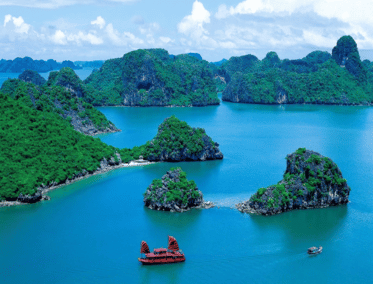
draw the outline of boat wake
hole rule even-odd
[[[236,204],[248,200],[251,196],[251,194],[250,194],[244,193],[246,194],[232,195],[223,194],[219,195],[215,194],[207,195],[204,196],[204,199],[213,202],[217,208],[218,207],[230,208],[234,209]]]

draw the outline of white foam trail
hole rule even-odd
[[[241,202],[248,200],[251,196],[251,194],[250,194],[244,193],[246,194],[237,194],[233,195],[221,194],[209,194],[204,196],[204,200],[213,202],[214,203],[216,207],[220,207],[235,208],[235,205]]]

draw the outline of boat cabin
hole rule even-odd
[[[183,252],[179,248],[175,238],[169,236],[169,244],[168,248],[158,248],[153,250],[151,253],[148,246],[144,240],[141,244],[141,258],[138,260],[143,264],[163,264],[170,263],[181,262],[185,261],[185,257]]]

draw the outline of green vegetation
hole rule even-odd
[[[306,152],[306,148],[298,148],[295,153],[298,155],[302,155]]]
[[[3,83],[1,90],[3,93],[8,95],[12,98],[40,111],[58,114],[65,119],[76,126],[77,122],[81,120],[83,125],[91,122],[98,130],[102,131],[113,125],[104,115],[90,104],[84,101],[81,97],[85,95],[84,87],[81,81],[72,69],[68,68],[64,68],[59,71],[55,71],[50,73],[48,81],[43,86],[38,86],[32,83],[28,83],[18,79],[9,79]],[[79,131],[81,129],[75,129]]]
[[[67,179],[71,179],[85,172],[91,173],[97,170],[104,158],[108,159],[112,157],[118,162],[116,153],[120,154],[123,162],[128,162],[137,158],[141,155],[146,158],[153,154],[153,160],[161,159],[156,149],[163,152],[166,150],[172,153],[181,149],[180,144],[192,154],[197,154],[205,143],[215,144],[205,133],[203,129],[190,127],[187,123],[179,120],[173,116],[165,120],[159,127],[159,132],[153,140],[141,146],[130,149],[119,149],[109,146],[97,139],[82,134],[74,130],[69,123],[71,116],[64,119],[56,113],[53,105],[49,103],[49,97],[40,94],[38,89],[32,89],[34,95],[44,96],[38,105],[42,106],[40,110],[29,100],[30,96],[23,95],[23,87],[34,88],[34,86],[17,80],[18,91],[11,94],[19,94],[15,100],[9,96],[0,93],[0,134],[2,145],[0,153],[0,200],[15,200],[20,193],[33,195],[41,185],[48,186],[62,183]],[[177,192],[191,189],[195,187],[195,182],[186,180],[186,174],[180,170],[180,176],[181,182],[170,182],[170,192],[167,197],[170,200],[181,198],[184,203],[186,198],[182,193],[179,197]],[[191,198],[199,198],[198,192],[191,191]],[[160,187],[162,183],[158,180],[153,181],[154,187]]]
[[[73,62],[69,61],[64,61],[61,63],[59,63],[54,60],[50,59],[46,61],[42,60],[34,60],[29,57],[22,58],[18,57],[13,60],[3,60],[5,59],[0,60],[0,73],[21,73],[22,71],[27,69],[39,72],[47,72],[53,70],[59,69],[65,67],[69,67],[73,69],[82,69],[79,67],[75,66]]]
[[[155,161],[166,160],[172,157],[173,161],[180,161],[190,159],[187,157],[196,156],[207,147],[211,147],[215,149],[215,143],[206,133],[204,129],[200,128],[192,128],[184,121],[180,120],[174,116],[171,116],[164,121],[158,128],[158,133],[151,141],[147,141],[144,145],[130,149],[128,148],[120,149],[119,152],[123,161],[126,162],[137,159],[141,156],[148,160]]]
[[[27,96],[21,96],[15,100],[6,95],[0,93],[0,134],[2,146],[0,152],[0,199],[15,200],[20,193],[33,195],[39,186],[44,185],[58,184],[73,178],[84,171],[93,172],[100,166],[100,161],[114,156],[117,151],[114,147],[109,146],[97,139],[82,134],[74,130],[68,122],[52,111],[38,111],[29,107],[29,101],[26,100]],[[30,88],[33,86],[25,85]]]
[[[187,203],[188,199],[188,194],[191,194],[191,197],[195,199],[196,198],[200,197],[200,195],[196,185],[194,181],[193,180],[189,181],[188,181],[186,177],[186,173],[179,168],[171,168],[171,171],[179,170],[180,174],[179,178],[179,182],[170,181],[168,184],[169,191],[166,194],[167,199],[166,200],[167,202],[172,201],[181,201],[185,204]]]
[[[256,69],[260,63],[259,59],[256,56],[248,54],[250,55],[246,55],[238,57],[232,57],[227,61],[226,61],[222,64],[220,68],[226,70],[228,73],[233,75],[234,73],[239,72],[247,73],[252,71]]]
[[[278,184],[270,186],[266,188],[260,188],[249,200],[251,206],[275,210],[287,210],[283,208],[293,207],[298,198],[304,202],[313,201],[319,202],[321,198],[324,198],[323,202],[324,206],[330,190],[332,190],[334,195],[339,194],[344,197],[348,196],[349,188],[346,181],[343,177],[337,166],[330,159],[315,152],[310,151],[305,148],[299,148],[293,154],[287,155],[287,169],[284,174],[283,179]],[[300,206],[299,204],[295,206]]]
[[[338,66],[334,60],[331,59],[326,62],[319,65],[317,71],[308,73],[299,73],[291,71],[285,71],[277,67],[266,70],[262,72],[242,73],[237,73],[234,75],[227,91],[231,90],[231,93],[238,93],[244,103],[246,98],[255,103],[276,103],[277,97],[279,93],[286,94],[287,103],[312,103],[317,104],[321,103],[332,104],[367,104],[373,102],[372,82],[367,82],[363,85],[352,75],[345,69]],[[223,92],[223,99],[227,99],[227,93]]]
[[[137,50],[126,54],[121,58],[114,59],[106,61],[99,71],[92,73],[85,81],[88,91],[85,100],[95,105],[116,105],[149,106],[153,105],[164,106],[170,105],[181,106],[201,106],[220,103],[216,91],[216,83],[214,82],[209,63],[189,55],[180,55],[170,58],[168,52],[162,49],[150,49],[148,50]]]
[[[157,135],[152,140],[147,142],[143,147],[142,155],[152,160],[160,160],[162,156],[166,152],[168,156],[180,156],[184,149],[187,156],[198,155],[206,146],[215,147],[215,144],[210,137],[206,135],[205,130],[201,128],[191,128],[186,122],[178,120],[174,115],[168,118],[159,126]]]
[[[174,178],[170,180],[168,173],[161,179],[155,179],[149,186],[147,190],[144,194],[145,198],[150,201],[169,202],[173,202],[180,203],[184,205],[188,204],[190,198],[194,199],[201,198],[202,196],[196,185],[196,183],[192,180],[187,180],[187,174],[179,167],[171,168],[169,172],[173,172]],[[163,189],[161,188],[165,188],[167,190],[160,200],[157,196],[157,190]]]
[[[351,36],[343,36],[337,43],[332,55],[326,52],[316,51],[299,60],[280,60],[275,52],[270,52],[261,62],[252,56],[233,57],[222,65],[215,73],[222,74],[227,71],[226,80],[231,79],[223,93],[222,100],[247,103],[262,103],[269,104],[280,103],[358,105],[368,105],[373,103],[373,68],[369,61],[361,62],[356,43]]]

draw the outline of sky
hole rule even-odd
[[[340,37],[344,35],[351,35],[355,40],[363,58],[373,59],[373,4],[371,0],[214,0],[0,0],[0,58],[7,59],[29,56],[35,59],[54,59],[58,61],[67,60],[103,60],[120,57],[124,54],[136,49],[161,48],[168,50],[170,54],[178,54],[192,52],[200,53],[203,58],[209,61],[216,61],[233,56],[252,54],[261,59],[270,51],[276,51],[281,59],[287,58],[291,59],[302,58],[314,50],[331,51]]]

